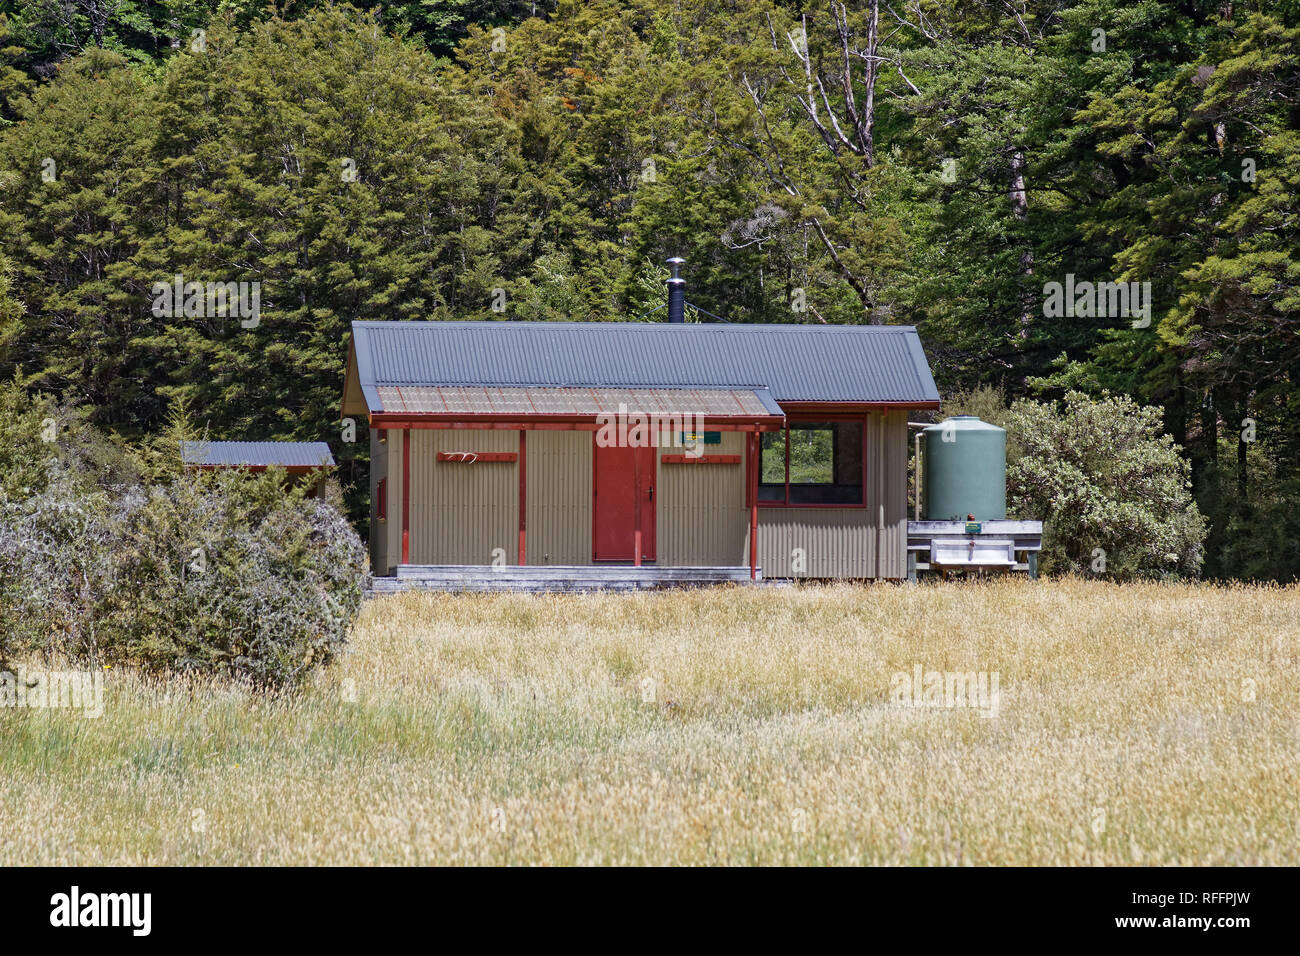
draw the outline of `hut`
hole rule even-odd
[[[354,322],[349,342],[342,412],[369,424],[370,444],[370,554],[375,574],[489,586],[493,575],[511,571],[513,580],[626,582],[634,586],[767,578],[901,579],[907,577],[908,414],[939,407],[939,396],[915,328],[903,326],[755,325],[680,322],[680,296],[668,322],[576,323],[493,321]]]
[[[254,442],[201,440],[181,442],[182,463],[186,468],[201,469],[240,469],[250,471],[264,471],[272,467],[282,469],[292,480],[310,482],[312,495],[321,494],[326,472],[336,465],[327,443],[321,442],[297,442],[263,441]]]

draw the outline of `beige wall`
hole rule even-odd
[[[906,577],[907,428],[905,411],[869,416],[867,434],[868,508],[759,508],[758,561],[766,577]],[[504,548],[506,563],[516,564],[518,537],[518,463],[436,463],[437,451],[519,451],[518,431],[449,429],[412,431],[411,561],[426,564],[490,564],[493,548]],[[657,566],[745,566],[749,561],[743,433],[723,432],[721,445],[706,446],[705,454],[741,454],[741,464],[657,464]],[[591,565],[593,435],[588,431],[534,430],[527,436],[527,562],[531,565]],[[379,469],[388,468],[388,520],[372,538],[372,560],[378,574],[401,559],[401,430],[394,430],[372,459],[372,496]],[[807,570],[797,573],[792,562],[795,548],[803,549]],[[655,455],[682,454],[682,449],[660,448]]]
[[[443,429],[412,431],[411,472],[410,545],[411,564],[491,564],[495,554],[507,564],[517,564],[518,538],[518,467],[515,462],[477,463],[437,462],[437,452],[517,452],[519,444],[517,431],[493,430]]]
[[[384,575],[388,574],[388,525],[392,523],[392,487],[388,488],[388,520],[382,523],[378,519],[378,484],[388,473],[389,457],[387,443],[379,442],[379,432],[376,428],[369,431],[370,441],[370,470],[369,483],[371,507],[369,538],[371,569],[373,574]]]
[[[749,565],[747,546],[749,511],[745,506],[745,432],[722,432],[721,444],[704,446],[703,455],[741,455],[740,464],[663,464],[662,455],[683,455],[683,448],[658,448],[656,525],[657,533],[657,564],[664,567],[724,566]]]
[[[586,431],[532,430],[526,438],[527,520],[526,562],[530,565],[585,565],[591,563],[592,545],[593,432]]]

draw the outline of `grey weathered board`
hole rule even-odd
[[[543,592],[635,591],[648,589],[702,587],[724,584],[752,584],[749,567],[662,568],[651,566],[461,566],[403,565],[397,567],[395,577],[374,577],[369,594],[373,595],[411,590],[486,592],[500,591]]]

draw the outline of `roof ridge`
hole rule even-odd
[[[746,331],[831,331],[884,333],[889,332],[916,332],[915,325],[868,325],[846,324],[780,323],[680,323],[619,321],[599,322],[559,322],[528,320],[450,320],[413,319],[409,320],[353,320],[351,326],[370,329],[381,328],[460,328],[481,327],[521,329],[528,328],[557,330],[589,328],[600,329],[645,329],[722,331],[728,333]]]

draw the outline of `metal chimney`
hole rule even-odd
[[[685,259],[678,257],[673,257],[666,260],[672,270],[672,276],[667,280],[668,294],[668,322],[673,323],[684,323],[685,281],[680,275],[680,267],[685,264]]]

